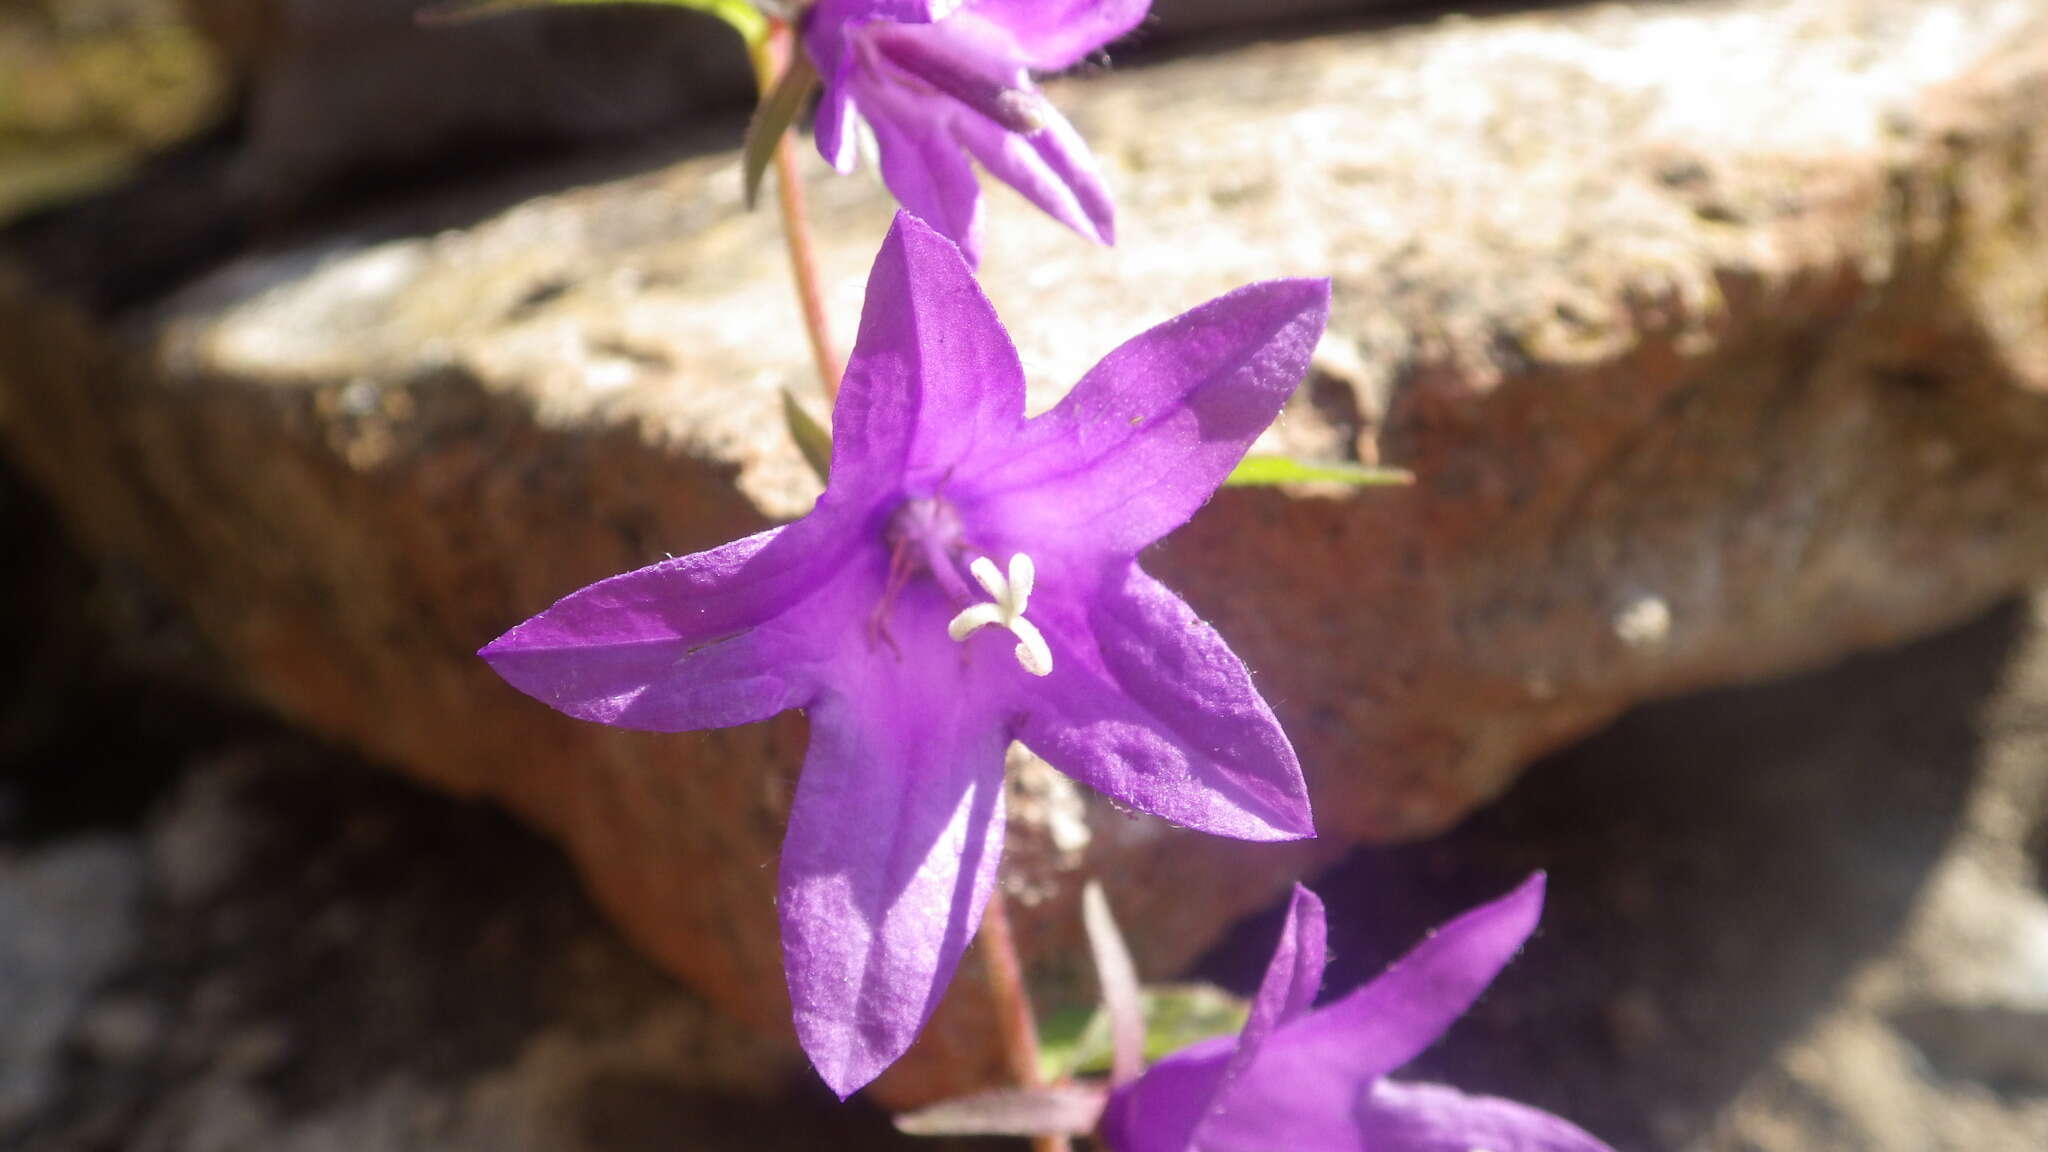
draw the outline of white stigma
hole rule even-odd
[[[954,641],[964,642],[971,634],[986,626],[1000,626],[1010,631],[1018,640],[1015,655],[1020,665],[1034,676],[1046,676],[1052,671],[1052,654],[1041,632],[1024,616],[1035,581],[1035,567],[1029,555],[1019,553],[1011,556],[1007,579],[990,558],[980,556],[971,563],[970,572],[993,599],[993,603],[975,604],[957,614],[949,623],[948,632]]]

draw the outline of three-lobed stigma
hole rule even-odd
[[[975,604],[958,613],[947,626],[952,640],[963,642],[973,633],[986,626],[1000,626],[1010,631],[1018,640],[1015,655],[1020,665],[1033,676],[1047,676],[1052,670],[1052,655],[1043,635],[1035,625],[1024,617],[1035,580],[1035,566],[1028,554],[1016,553],[1010,558],[1007,578],[988,557],[979,557],[970,564],[970,572],[994,602]]]

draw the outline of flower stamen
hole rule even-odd
[[[959,612],[948,625],[948,635],[957,642],[964,642],[971,634],[986,626],[1000,626],[1011,632],[1019,640],[1014,654],[1023,669],[1035,676],[1047,676],[1052,670],[1052,654],[1042,633],[1024,616],[1035,581],[1035,565],[1028,555],[1019,552],[1010,558],[1007,578],[988,557],[979,557],[970,564],[970,572],[994,602],[975,604]]]

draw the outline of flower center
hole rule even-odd
[[[929,572],[955,602],[964,603],[974,598],[958,569],[960,555],[965,549],[964,532],[958,514],[946,500],[935,496],[906,499],[892,514],[884,532],[891,546],[891,562],[884,607],[919,568]]]
[[[1042,633],[1024,616],[1035,582],[1035,563],[1023,552],[1010,556],[1007,576],[988,556],[977,556],[967,569],[991,600],[979,603],[960,573],[959,564],[967,546],[958,513],[941,497],[907,498],[891,515],[884,532],[890,544],[890,566],[883,595],[869,620],[870,638],[896,646],[886,627],[886,618],[897,594],[919,570],[929,573],[960,610],[947,625],[950,637],[960,643],[985,626],[1003,627],[1018,639],[1015,655],[1024,670],[1040,677],[1050,674],[1053,658]]]

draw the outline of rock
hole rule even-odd
[[[1147,560],[1231,638],[1298,741],[1326,832],[1383,838],[1428,835],[1497,794],[1531,758],[1647,699],[1803,669],[1950,625],[2044,570],[2048,523],[2030,513],[2048,487],[2048,342],[2036,315],[2047,267],[2048,28],[2008,0],[1743,1],[1556,11],[1296,39],[1064,83],[1055,94],[1103,155],[1121,207],[1120,248],[1093,250],[996,192],[984,275],[1044,403],[1124,336],[1250,278],[1334,273],[1338,306],[1318,367],[1267,446],[1414,468],[1406,491],[1227,491]],[[100,553],[139,559],[190,608],[255,697],[454,792],[500,798],[565,844],[606,906],[644,946],[711,999],[766,1027],[785,1028],[772,908],[772,865],[804,733],[799,717],[729,731],[660,738],[573,724],[506,690],[470,654],[484,639],[586,581],[798,515],[817,488],[779,431],[780,390],[810,388],[771,219],[734,212],[735,158],[722,153],[617,176],[579,167],[547,196],[520,185],[422,206],[236,261],[141,308],[105,309],[42,270],[104,231],[119,205],[39,225],[0,274],[0,390],[6,439]],[[1021,925],[1043,958],[1070,955],[1078,877],[1105,875],[1152,971],[1170,971],[1324,849],[1252,849],[1178,834],[1089,799],[1081,854],[1070,816],[1015,828],[1012,883],[1041,898]],[[844,335],[889,209],[864,180],[820,180],[811,190],[833,313]],[[991,1068],[971,964],[928,1037],[885,1088],[899,1102],[962,1086]]]
[[[98,984],[127,959],[134,946],[141,869],[133,846],[111,838],[86,837],[63,842],[19,858],[0,859],[0,1018],[7,1026],[0,1029],[0,1138],[9,1138],[49,1102],[57,1077],[63,1041]]]
[[[94,1059],[106,1065],[124,1064],[140,1059],[160,1042],[163,1025],[163,1013],[157,1005],[139,996],[108,996],[93,1005],[78,1021],[76,1033],[80,1047]]]
[[[427,0],[184,0],[193,21],[215,44],[244,92],[247,177],[274,201],[297,199],[371,172],[466,164],[481,150],[640,139],[671,131],[706,109],[737,110],[750,90],[751,76],[741,43],[716,20],[691,10],[641,6],[521,13],[445,27],[423,27],[416,16]]]
[[[1925,1005],[1906,1010],[1898,1018],[1898,1027],[1938,1070],[1982,1083],[2000,1092],[2035,1094],[2048,1093],[2048,1012],[1995,1004],[1976,1005]]]
[[[715,1127],[745,1116],[763,1147],[865,1147],[886,1122],[799,1080],[792,1055],[678,988],[601,922],[554,849],[495,811],[428,794],[306,739],[242,731],[223,752],[158,765],[184,778],[147,821],[144,838],[162,844],[172,828],[204,824],[239,847],[207,865],[207,884],[196,888],[179,854],[138,850],[134,837],[114,841],[124,870],[111,879],[68,859],[101,859],[76,849],[49,850],[35,868],[0,868],[0,1035],[7,1045],[0,1083],[16,1077],[20,1043],[32,1035],[64,1060],[45,1060],[42,1098],[0,1131],[18,1152],[123,1147],[145,1152],[228,1152],[233,1149],[486,1152],[674,1147],[748,1148]],[[118,919],[120,946],[70,951],[70,967],[25,975],[7,952],[56,929],[76,932]],[[33,923],[12,912],[31,893],[46,893]],[[53,890],[49,874],[76,874]],[[104,988],[81,1012],[92,983]]]
[[[213,895],[236,874],[248,849],[246,822],[238,817],[234,804],[235,790],[241,786],[242,764],[226,763],[186,775],[177,793],[153,825],[148,843],[153,879],[170,901],[189,904]]]
[[[1939,1074],[1981,1084],[2001,1094],[2048,1095],[2048,898],[2030,886],[2030,863],[2012,851],[2016,821],[1999,820],[1998,801],[2020,799],[2017,788],[2007,788],[2004,795],[1978,805],[1980,822],[2001,828],[2005,858],[1957,859],[1934,877],[1921,931],[1909,938],[1914,962],[1891,991],[1890,1017],[1895,1028]],[[2032,780],[2037,796],[2042,782]]]
[[[1541,867],[1550,877],[1541,930],[1465,1019],[1405,1073],[1550,1107],[1630,1152],[2039,1152],[2048,1136],[2048,1094],[2039,1087],[2042,993],[2038,952],[2044,904],[2019,844],[2048,807],[2048,630],[2013,603],[1946,634],[1797,677],[1648,705],[1537,766],[1498,802],[1430,842],[1368,848],[1311,882],[1329,905],[1333,959],[1324,995],[1338,995],[1374,974],[1424,930]],[[1204,971],[1241,989],[1261,972],[1276,918],[1234,934]],[[1932,1008],[1949,1018],[1940,1024],[1915,1018]]]

